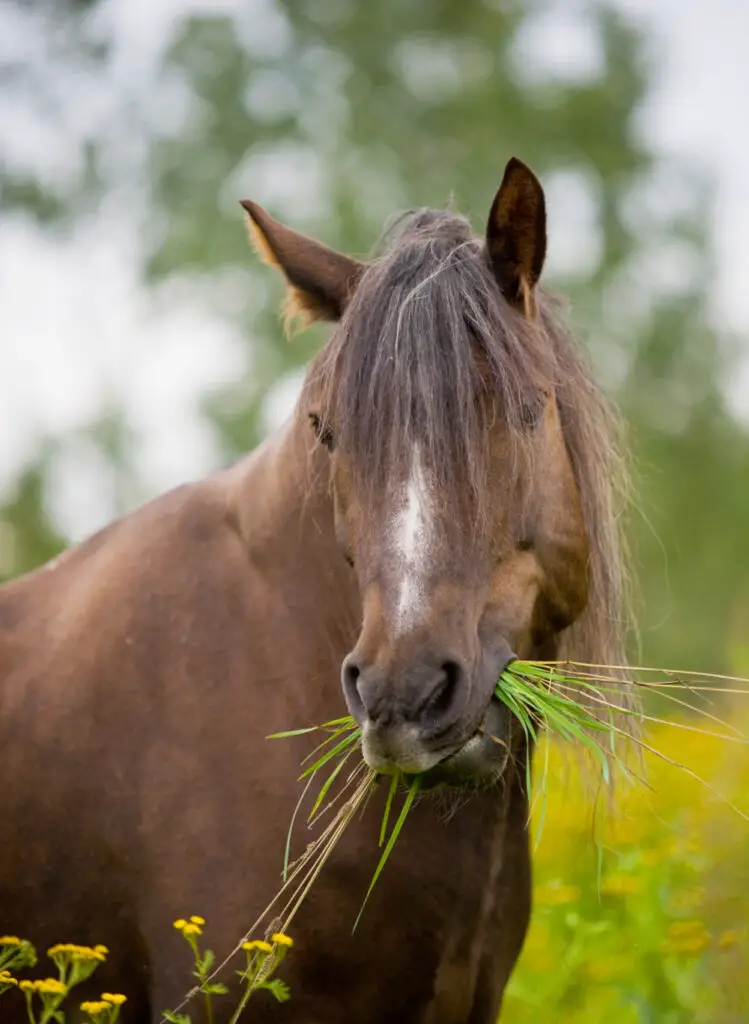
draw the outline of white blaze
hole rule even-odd
[[[430,500],[423,471],[418,445],[414,450],[409,476],[406,484],[404,505],[395,522],[395,542],[402,571],[399,587],[396,615],[398,629],[407,629],[417,617],[426,598],[425,577],[429,559],[431,539]]]

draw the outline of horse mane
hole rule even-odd
[[[467,220],[452,212],[424,209],[404,215],[396,224],[388,248],[367,267],[337,330],[317,357],[305,386],[335,429],[335,440],[349,455],[349,469],[363,501],[376,505],[388,492],[388,485],[417,445],[444,502],[464,507],[465,495],[471,493],[479,527],[486,520],[492,493],[486,475],[486,423],[476,398],[489,389],[497,397],[516,455],[532,458],[532,432],[528,422],[544,393],[554,389],[566,444],[578,485],[590,544],[590,592],[586,611],[561,637],[560,658],[594,665],[625,666],[625,646],[629,620],[626,610],[626,553],[619,526],[627,490],[622,430],[616,413],[595,384],[580,345],[563,323],[561,301],[539,288],[533,319],[516,310],[501,296],[481,241],[474,237]],[[623,686],[620,704],[629,706],[630,696]]]
[[[629,478],[625,452],[623,423],[616,410],[594,382],[581,346],[563,322],[561,301],[556,297],[544,292],[541,297],[540,312],[545,336],[554,352],[559,371],[556,393],[564,437],[580,493],[590,549],[590,595],[586,611],[562,636],[559,658],[626,670],[627,660],[627,642],[633,629],[629,599],[628,549],[621,525],[629,498]]]

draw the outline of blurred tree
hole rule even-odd
[[[46,509],[44,498],[44,482],[47,460],[47,452],[42,450],[33,464],[26,467],[14,484],[0,513],[0,583],[24,571],[34,568],[59,554],[65,548],[65,541],[54,526]]]
[[[317,326],[289,343],[281,335],[277,314],[282,285],[249,252],[237,199],[250,196],[296,227],[357,255],[368,253],[390,214],[409,206],[455,201],[480,231],[507,158],[514,153],[532,164],[548,185],[551,222],[549,281],[572,298],[574,324],[587,341],[599,376],[620,400],[630,423],[637,464],[637,500],[644,514],[633,519],[645,659],[719,670],[724,664],[728,615],[749,563],[749,443],[723,406],[718,387],[732,356],[709,322],[713,270],[708,225],[710,192],[691,170],[656,158],[642,136],[640,116],[651,82],[655,59],[639,26],[607,3],[594,0],[574,14],[528,0],[441,0],[426,6],[387,0],[372,5],[349,0],[255,0],[236,15],[195,15],[180,21],[151,99],[180,94],[185,115],[151,131],[147,149],[149,192],[145,278],[155,285],[173,276],[188,277],[217,314],[242,325],[246,371],[233,388],[206,396],[204,412],[218,429],[228,459],[252,447],[269,427],[268,393],[279,380],[293,379],[326,333]],[[0,194],[0,202],[22,202],[49,217],[72,207],[68,198],[29,182]],[[554,60],[573,17],[588,47],[579,62]],[[46,555],[43,537],[16,527],[22,567]],[[81,25],[80,5],[72,4],[55,18]],[[99,174],[94,139],[87,172],[95,183]],[[39,17],[52,18],[52,5],[38,4]],[[19,520],[14,503],[7,514]]]
[[[106,41],[93,26],[92,16],[100,0],[4,0],[0,5],[2,32],[0,36],[0,82],[6,102],[14,101],[23,121],[34,118],[43,130],[57,129],[69,132],[71,148],[76,147],[76,173],[55,176],[48,167],[42,172],[25,167],[15,156],[14,139],[10,134],[0,140],[0,212],[21,211],[49,228],[67,224],[84,210],[93,208],[106,187],[96,168],[96,140],[85,136],[74,142],[74,119],[60,92],[60,81],[69,81],[72,72],[81,80],[87,75],[97,75],[109,54]]]

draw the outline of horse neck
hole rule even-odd
[[[340,621],[340,627],[348,632],[360,617],[360,601],[351,571],[336,540],[326,452],[321,447],[311,448],[307,425],[295,415],[279,433],[268,438],[254,451],[227,472],[230,501],[241,537],[255,567],[259,568],[271,586],[293,592],[295,606],[307,605],[330,622]]]

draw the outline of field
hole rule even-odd
[[[749,821],[740,815],[749,812],[749,746],[671,726],[654,724],[646,731],[646,742],[699,775],[715,792],[679,769],[646,754],[647,784],[625,782],[619,785],[615,810],[607,810],[604,798],[595,803],[573,759],[554,743],[538,751],[536,778],[547,759],[550,782],[545,812],[537,804],[534,816],[535,870],[533,919],[527,943],[507,995],[501,1021],[516,1024],[553,1020],[567,1024],[733,1024],[749,1020]],[[741,733],[749,736],[749,701],[741,696],[731,708],[721,704],[717,713]],[[698,728],[727,731],[716,724],[701,720]],[[737,809],[730,808],[715,793],[730,800]]]

